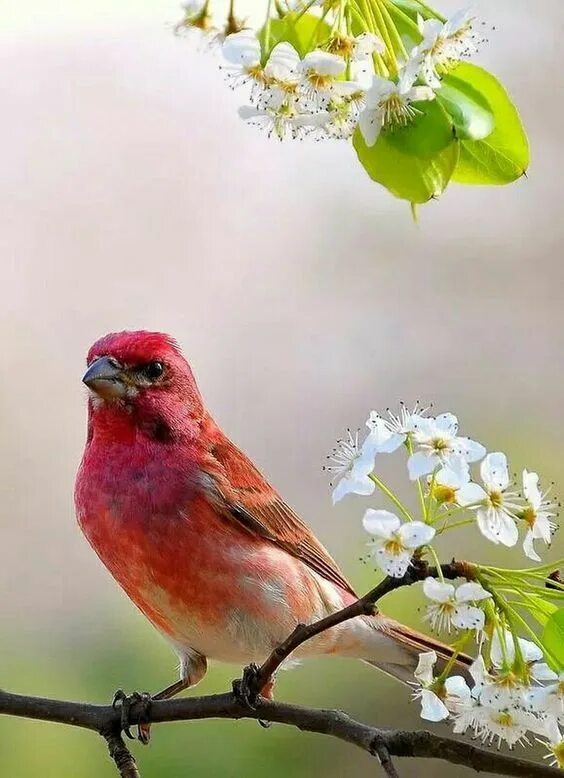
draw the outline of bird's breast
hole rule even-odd
[[[89,459],[86,455],[77,479],[76,496],[77,515],[80,526],[101,560],[128,595],[156,627],[176,645],[194,648],[207,656],[228,661],[247,661],[261,658],[294,627],[298,620],[310,620],[318,595],[310,574],[303,564],[275,546],[251,535],[220,514],[198,486],[198,472],[188,464],[181,468],[174,463],[146,461],[114,451],[111,457]]]

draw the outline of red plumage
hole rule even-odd
[[[106,335],[90,349],[85,379],[90,390],[87,444],[77,479],[75,499],[79,525],[106,567],[146,616],[172,644],[181,657],[181,677],[186,685],[199,681],[205,671],[205,657],[241,663],[260,660],[300,622],[312,622],[354,600],[354,591],[326,550],[245,455],[221,431],[207,412],[191,371],[174,340],[160,333],[126,332]],[[404,679],[410,678],[418,651],[434,647],[447,656],[449,649],[407,629],[392,620],[381,617],[355,619],[321,635],[300,648],[300,655],[337,653],[367,660]]]

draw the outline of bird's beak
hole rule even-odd
[[[118,399],[125,396],[127,389],[122,368],[117,361],[110,357],[103,356],[96,359],[88,368],[82,379],[83,382],[90,390],[104,399]]]

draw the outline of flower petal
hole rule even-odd
[[[468,462],[472,463],[480,460],[486,455],[486,450],[483,445],[466,437],[457,437],[454,446],[454,448],[457,454],[462,457]]]
[[[318,49],[310,52],[304,57],[300,65],[301,71],[305,73],[309,71],[313,71],[318,74],[337,77],[345,71],[346,63],[344,59],[337,55],[324,51]]]
[[[375,145],[382,128],[383,115],[379,109],[371,108],[367,105],[360,115],[358,124],[360,131],[367,146],[371,147]]]
[[[487,499],[487,494],[481,486],[475,483],[471,482],[461,486],[456,493],[456,500],[459,505],[465,507],[472,505],[478,505]]]
[[[460,705],[469,704],[471,701],[471,691],[465,679],[461,676],[450,676],[445,681],[445,688],[447,695],[446,705],[455,713]]]
[[[465,604],[459,604],[452,615],[451,620],[454,627],[458,629],[474,629],[481,630],[484,628],[485,620],[485,616],[483,611],[477,607]]]
[[[407,464],[410,480],[416,480],[425,475],[432,473],[434,469],[440,462],[439,458],[435,453],[427,454],[422,451],[415,453],[409,457]]]
[[[431,542],[435,535],[436,531],[432,526],[419,521],[405,522],[398,531],[398,533],[404,546],[409,549],[415,549]]]
[[[436,475],[436,483],[457,490],[469,482],[470,476],[468,463],[463,458],[454,456],[449,459],[448,465],[440,469]]]
[[[492,595],[477,582],[468,582],[459,586],[456,592],[456,598],[457,602],[461,602],[479,601],[490,598]]]
[[[534,548],[534,535],[532,531],[528,530],[523,541],[523,550],[526,556],[530,559],[536,562],[542,561],[541,558]]]
[[[486,486],[491,491],[503,491],[509,486],[509,475],[506,455],[501,452],[494,452],[487,455],[480,466],[480,471],[482,479]]]
[[[538,681],[558,681],[558,674],[551,669],[546,662],[535,662],[531,667],[531,673],[534,679]]]
[[[455,593],[455,587],[451,584],[439,581],[432,577],[427,577],[424,581],[423,586],[423,590],[426,597],[437,602],[443,603],[447,602],[453,598]]]
[[[376,562],[386,574],[392,577],[400,578],[404,576],[410,564],[410,554],[406,551],[398,553],[391,553],[382,547],[376,548],[375,545],[375,550],[372,555]]]
[[[523,638],[518,637],[518,642],[525,661],[530,662],[536,662],[543,660],[543,652],[536,644]],[[504,661],[501,640],[498,630],[496,630],[491,641],[491,659],[493,664],[498,668],[502,666]],[[505,652],[508,662],[513,662],[515,657],[514,640],[512,634],[509,630],[505,630]]]
[[[380,510],[368,509],[365,513],[362,521],[364,529],[371,535],[388,540],[394,532],[398,530],[401,524],[400,519],[394,514],[385,510]]]
[[[228,35],[223,43],[222,49],[222,53],[226,60],[233,64],[249,67],[260,63],[261,49],[260,43],[253,31],[247,29],[239,32]]]
[[[335,487],[332,494],[333,506],[345,496],[352,493],[365,496],[371,495],[375,489],[375,484],[370,478],[354,478],[350,476],[344,476]]]
[[[435,693],[428,689],[422,689],[420,694],[421,704],[421,718],[429,721],[436,722],[444,720],[450,715],[448,709],[445,705]]]
[[[269,78],[273,78],[284,81],[293,76],[297,75],[300,58],[298,52],[290,43],[283,41],[275,45],[271,52],[267,63],[265,67],[265,73]]]
[[[420,653],[418,657],[418,663],[414,672],[415,678],[424,686],[431,684],[433,680],[433,668],[437,661],[437,656],[436,651],[432,650],[430,651]]]
[[[435,425],[440,432],[441,433],[454,437],[458,431],[458,419],[453,413],[442,413],[435,417]]]
[[[533,472],[528,472],[525,468],[522,473],[523,491],[526,500],[531,504],[533,508],[537,509],[541,506],[542,498],[538,485],[539,483],[539,477],[537,473]]]

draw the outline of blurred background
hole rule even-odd
[[[185,348],[213,414],[317,532],[361,591],[375,580],[374,571],[359,562],[366,538],[359,522],[367,503],[353,496],[333,510],[322,460],[346,427],[362,425],[369,410],[418,399],[458,414],[464,430],[491,449],[509,450],[514,470],[527,466],[562,484],[563,280],[561,257],[562,103],[555,99],[555,74],[561,73],[563,16],[559,0],[537,4],[521,0],[477,3],[478,13],[496,28],[478,60],[502,78],[520,107],[533,147],[529,177],[505,189],[450,188],[441,201],[423,207],[416,227],[407,207],[366,178],[347,143],[276,143],[238,120],[236,109],[242,98],[226,89],[215,58],[194,40],[174,38],[172,26],[180,14],[167,0],[78,0],[67,2],[4,0],[0,25],[1,93],[0,274],[0,425],[0,687],[20,692],[108,703],[116,687],[156,690],[176,678],[176,658],[111,580],[79,532],[73,514],[73,481],[84,441],[86,396],[80,381],[88,345],[108,330],[149,327],[171,332]],[[150,748],[136,748],[143,777],[327,776],[334,778],[374,774],[374,765],[364,754],[342,743],[276,726],[265,733],[253,722],[207,721],[155,727]],[[398,685],[359,663],[321,659],[281,676],[278,696],[307,704],[336,706],[379,726],[419,726],[418,711]],[[115,774],[102,743],[90,733],[37,722],[0,720],[0,775],[10,778],[91,778]],[[509,565],[522,555],[484,545],[472,530],[459,539],[470,557]],[[417,625],[420,596],[411,590],[388,598],[386,609]],[[198,692],[223,691],[240,668],[213,666]],[[461,768],[432,765],[436,776],[471,775]],[[430,765],[401,764],[402,776],[417,776]],[[398,480],[397,462],[385,475]],[[454,10],[456,4],[443,0],[440,9]],[[551,554],[563,553],[558,536]]]

